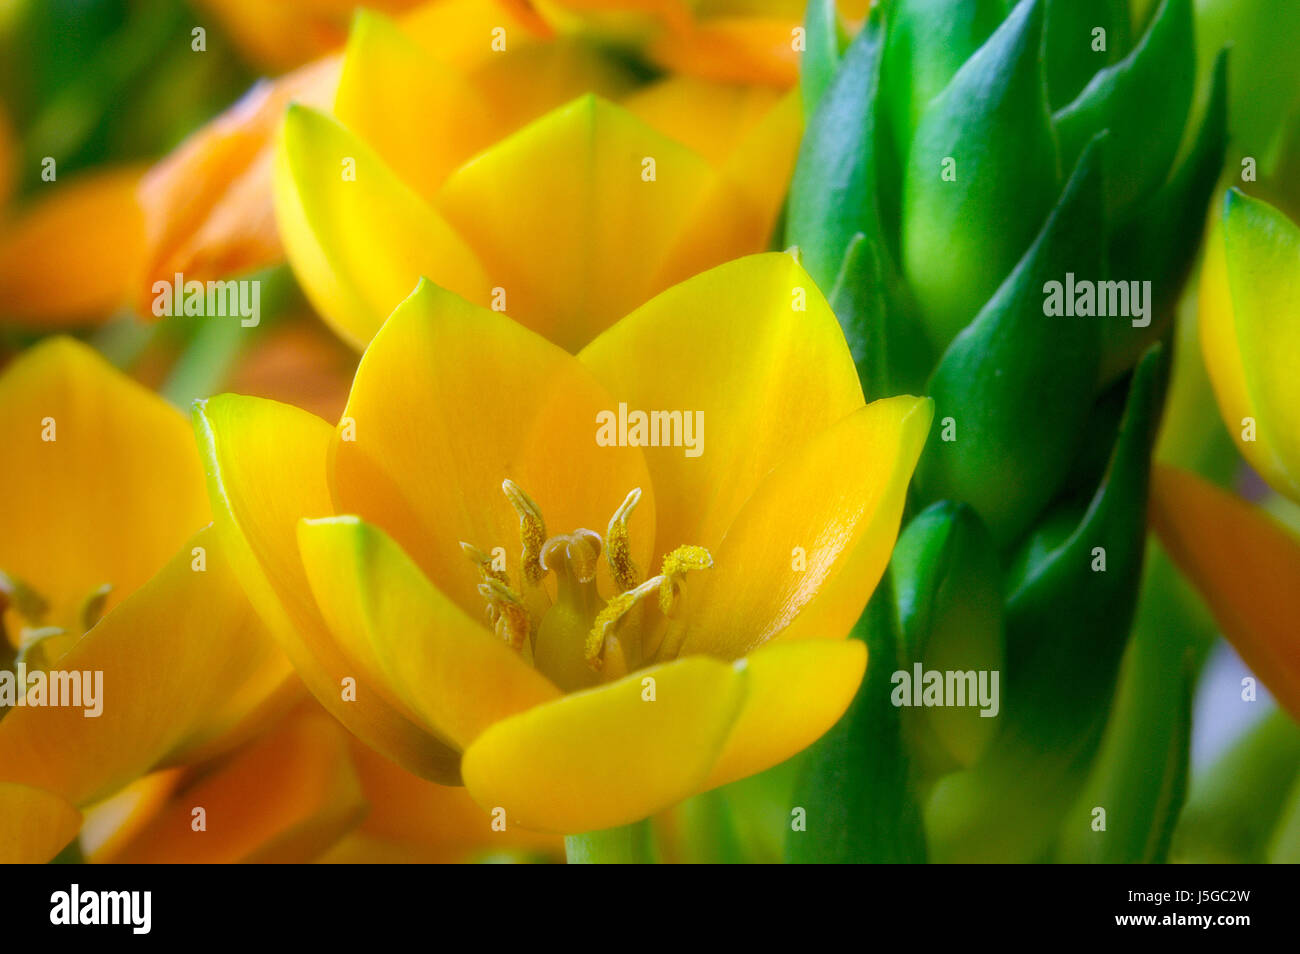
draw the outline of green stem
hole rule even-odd
[[[565,842],[568,864],[642,864],[655,863],[651,822],[647,819],[623,826],[582,834],[566,836]]]

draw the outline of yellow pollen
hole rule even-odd
[[[641,488],[635,488],[628,495],[609,521],[606,537],[606,557],[615,584],[621,593],[635,588],[640,580],[640,574],[631,556],[630,543],[627,520],[642,496]]]
[[[508,478],[502,482],[502,489],[519,516],[520,524],[520,535],[523,548],[521,556],[522,560],[524,577],[527,582],[535,585],[543,579],[545,572],[540,563],[541,550],[547,538],[546,528],[539,506],[516,484]]]
[[[517,594],[506,584],[493,578],[478,586],[479,592],[483,595],[496,615],[495,627],[497,634],[518,651],[522,650],[531,628],[531,620],[527,609]]]
[[[603,663],[603,651],[607,635],[636,604],[656,590],[662,581],[661,577],[654,577],[632,589],[614,596],[597,615],[587,638],[584,653],[588,665],[595,670],[601,670]]]
[[[686,573],[691,571],[712,568],[714,559],[706,548],[692,545],[687,545],[676,548],[665,556],[660,573],[660,606],[665,615],[672,616],[680,593],[680,584]]]

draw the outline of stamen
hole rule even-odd
[[[630,539],[626,521],[642,496],[641,488],[635,488],[628,495],[609,521],[606,537],[606,557],[614,581],[620,592],[631,590],[637,585],[640,579],[640,572],[631,558]]]
[[[672,616],[680,596],[681,582],[687,572],[704,569],[713,568],[713,558],[707,549],[699,546],[688,545],[676,548],[665,556],[661,571],[660,606],[665,615]]]
[[[603,665],[603,654],[606,638],[633,607],[643,599],[656,591],[665,581],[665,577],[657,576],[649,579],[632,589],[614,596],[597,615],[587,638],[584,653],[588,665],[594,670],[599,671]]]
[[[517,594],[507,585],[496,579],[491,579],[477,587],[479,591],[489,602],[489,606],[498,614],[495,625],[496,633],[518,651],[522,650],[530,632],[531,620],[527,609]]]
[[[521,541],[523,545],[522,558],[524,577],[527,582],[536,585],[546,574],[540,563],[540,554],[547,537],[545,524],[539,506],[516,484],[508,478],[502,482],[502,489],[519,516]]]

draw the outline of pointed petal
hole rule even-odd
[[[710,788],[753,775],[789,758],[810,745],[835,724],[850,704],[865,672],[867,657],[866,644],[857,640],[812,639],[795,643],[779,643],[761,648],[743,661],[749,676],[743,707],[706,785]]]
[[[628,823],[667,808],[701,788],[722,749],[743,700],[746,676],[733,666],[699,656],[635,672],[622,680],[570,695],[499,722],[484,732],[465,753],[463,767],[466,787],[484,809],[504,808],[507,825],[564,833],[578,833]],[[646,679],[653,679],[653,701],[649,701]]]
[[[601,533],[628,491],[640,486],[644,493],[633,524],[634,557],[644,570],[651,550],[655,505],[650,479],[639,448],[600,447],[595,440],[598,412],[614,407],[611,397],[576,359],[503,315],[477,307],[424,282],[394,313],[363,356],[343,421],[353,421],[354,435],[342,428],[334,441],[335,481],[339,512],[354,513],[389,533],[437,586],[472,617],[484,611],[477,571],[459,547],[462,540],[488,552],[501,545],[508,555],[507,572],[518,583],[519,520],[500,487],[508,476],[537,502],[552,534],[587,527]]]
[[[360,10],[348,41],[333,112],[339,121],[376,152],[405,184],[427,199],[433,195],[449,173],[464,160],[490,142],[499,125],[474,83],[403,33],[397,25],[379,14]]]
[[[688,217],[712,178],[708,165],[695,154],[651,129],[620,108],[588,95],[545,116],[501,142],[456,172],[444,186],[436,202],[451,223],[469,240],[487,266],[491,286],[505,288],[509,311],[529,327],[570,350],[576,350],[658,289],[651,285]],[[644,179],[648,159],[654,160],[654,180]]]
[[[782,639],[838,639],[848,634],[883,573],[897,537],[909,481],[928,433],[933,408],[928,400],[904,396],[876,401],[829,427],[771,472],[741,509],[714,554],[714,569],[685,584],[682,601],[660,654],[701,653],[736,658],[779,635]]]
[[[195,410],[195,428],[207,467],[216,528],[243,589],[308,688],[321,704],[359,738],[419,775],[445,781],[457,780],[457,754],[417,726],[382,686],[367,678],[335,643],[317,608],[297,550],[297,523],[304,517],[329,516],[333,511],[326,470],[331,429],[324,421],[291,407],[264,400],[226,395],[206,401]]]
[[[629,410],[682,410],[684,417],[703,421],[704,431],[694,457],[682,446],[647,447],[644,451],[656,491],[656,562],[668,551],[684,543],[714,548],[765,475],[780,461],[825,428],[864,404],[857,374],[838,322],[809,276],[787,255],[771,253],[728,263],[670,289],[634,312],[584,349],[579,358]]]
[[[35,788],[9,783],[0,783],[0,864],[44,864],[57,855],[77,834],[81,824],[80,812],[58,796]]]
[[[48,340],[24,353],[0,375],[0,432],[6,436],[5,458],[0,470],[0,569],[42,594],[52,606],[46,624],[65,626],[81,633],[80,607],[92,590],[106,583],[113,586],[104,609],[109,610],[153,575],[186,539],[210,521],[201,465],[183,416],[153,393],[121,374],[90,348],[67,337]]]
[[[340,68],[340,58],[335,55],[268,82],[258,84],[230,108],[196,132],[145,174],[137,195],[145,216],[146,245],[142,278],[135,295],[137,312],[150,315],[154,281],[173,281],[178,272],[188,280],[217,279],[271,265],[284,259],[272,205],[272,164],[274,136],[289,102],[325,109],[333,99]]]
[[[198,534],[152,579],[96,625],[57,663],[58,672],[76,676],[85,706],[13,706],[0,723],[0,778],[35,785],[82,805],[101,799],[154,768],[188,759],[198,751],[221,743],[223,735],[244,723],[257,720],[262,709],[271,704],[293,672],[245,600],[211,529]],[[200,549],[207,568],[199,573],[192,568]]]
[[[299,541],[306,570],[319,606],[340,645],[356,654],[371,653],[394,692],[443,736],[462,749],[495,721],[558,698],[560,691],[478,619],[468,615],[428,582],[419,569],[384,532],[350,516],[303,522],[299,528]]]
[[[1225,635],[1249,666],[1293,717],[1300,718],[1300,641],[1296,635],[1296,622],[1300,617],[1300,542],[1258,509],[1186,471],[1158,465],[1154,470],[1151,497],[1151,522],[1166,550],[1203,596]]]
[[[291,264],[314,306],[341,336],[359,348],[364,347],[388,315],[424,275],[474,299],[487,301],[490,287],[476,257],[447,223],[398,177],[368,145],[333,119],[306,107],[289,106],[276,148],[275,217]]]
[[[85,174],[66,185],[52,186],[50,196],[39,198],[15,220],[0,228],[0,320],[45,328],[66,327],[98,323],[110,317],[128,298],[130,286],[142,264],[144,236],[143,218],[135,194],[141,171],[133,168]]]
[[[1228,193],[1221,225],[1216,224],[1203,273],[1201,314],[1203,354],[1229,431],[1244,455],[1279,492],[1300,500],[1300,368],[1296,367],[1300,349],[1300,228],[1275,208],[1233,190]],[[1247,417],[1255,419],[1254,440],[1242,440]]]

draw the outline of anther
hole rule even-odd
[[[609,521],[606,537],[606,558],[615,584],[620,592],[631,590],[640,582],[640,573],[632,559],[627,520],[641,498],[642,492],[640,488],[635,488],[630,492]]]
[[[681,582],[687,572],[712,568],[713,558],[707,549],[699,546],[688,545],[676,548],[664,557],[660,578],[660,606],[665,615],[672,616],[680,596]]]
[[[518,595],[506,584],[493,578],[478,586],[478,590],[497,614],[495,625],[496,633],[507,642],[517,651],[521,651],[529,635],[531,624],[529,613]]]
[[[545,571],[540,563],[540,554],[547,537],[545,524],[539,506],[516,484],[508,478],[502,482],[502,489],[519,516],[521,541],[523,545],[522,560],[524,577],[527,582],[534,585],[540,582],[545,575]]]

